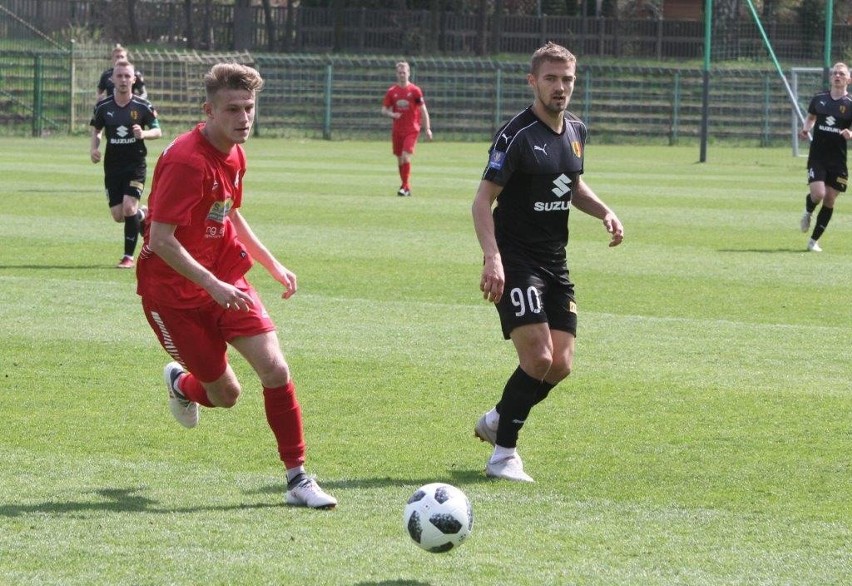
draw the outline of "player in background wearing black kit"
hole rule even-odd
[[[821,201],[822,206],[817,216],[813,231],[807,245],[809,251],[822,252],[818,242],[823,234],[832,216],[836,199],[841,193],[846,191],[848,179],[847,156],[847,142],[852,136],[852,99],[847,93],[847,87],[851,81],[849,67],[843,63],[836,63],[831,70],[831,89],[815,95],[809,104],[807,117],[800,132],[800,138],[805,141],[813,129],[813,136],[807,161],[809,192],[806,196],[805,209],[800,222],[801,232],[809,231],[812,214]]]
[[[112,80],[113,70],[114,66],[102,71],[97,88],[97,102],[106,97],[112,96],[114,92],[114,85]],[[132,86],[132,90],[133,94],[147,100],[147,92],[142,72],[138,68],[135,72],[136,76]],[[114,64],[120,61],[130,61],[128,51],[120,44],[116,44],[112,51],[112,62]]]
[[[512,339],[520,363],[508,380],[498,404],[475,423],[475,435],[495,447],[486,467],[486,476],[531,483],[516,448],[519,432],[530,412],[571,371],[574,353],[577,317],[573,286],[569,279],[566,254],[569,209],[576,209],[601,220],[611,236],[610,246],[621,244],[624,234],[622,224],[613,211],[583,182],[583,156],[587,130],[582,121],[566,111],[574,88],[576,59],[566,48],[550,42],[533,53],[528,81],[534,93],[534,102],[497,131],[489,152],[489,159],[472,206],[474,227],[485,258],[479,285],[485,299],[496,304],[505,339]]]
[[[147,149],[144,141],[161,137],[162,133],[155,109],[151,103],[131,93],[135,75],[134,65],[126,61],[119,61],[114,66],[112,80],[115,87],[114,94],[97,103],[90,124],[92,128],[90,154],[93,164],[101,161],[100,147],[102,132],[106,131],[106,143],[104,159],[105,189],[111,214],[115,222],[124,222],[124,254],[116,268],[130,269],[134,267],[134,255],[146,209],[138,207],[146,178],[146,161]]]

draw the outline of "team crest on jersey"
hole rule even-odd
[[[219,223],[224,223],[224,218],[228,215],[233,203],[230,198],[223,201],[218,201],[214,202],[209,211],[207,217],[208,220]]]
[[[845,114],[846,110],[846,106],[842,105],[839,108],[839,110],[841,114]]]
[[[505,162],[506,154],[505,152],[494,150],[491,155],[489,160],[488,167],[492,169],[499,170],[503,168]]]
[[[130,112],[131,117],[134,121],[138,120],[139,116],[139,113],[135,110],[134,110]]]
[[[574,153],[577,158],[582,158],[582,146],[580,142],[578,141],[572,141],[571,144],[572,149]]]

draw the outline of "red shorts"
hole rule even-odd
[[[250,286],[245,291],[253,298],[254,306],[248,311],[227,310],[214,302],[195,308],[174,308],[142,299],[143,310],[150,325],[162,346],[170,356],[203,382],[215,382],[227,369],[227,342],[238,337],[257,335],[276,330],[275,326],[262,304],[255,290]]]
[[[393,154],[396,156],[401,156],[403,152],[414,154],[416,142],[418,141],[419,132],[412,132],[414,133],[400,134],[392,134],[392,142]]]

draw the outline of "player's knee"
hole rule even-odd
[[[241,389],[239,385],[234,386],[230,386],[220,390],[218,394],[218,399],[217,406],[224,408],[230,408],[235,406],[241,394]]]
[[[526,357],[521,362],[521,368],[531,377],[541,380],[546,376],[551,369],[553,364],[552,357],[549,352],[540,352]]]
[[[571,365],[563,363],[554,363],[551,368],[551,369],[546,378],[547,381],[553,384],[557,384],[566,378],[571,374]]]
[[[217,407],[228,408],[235,406],[241,394],[241,388],[239,384],[236,380],[228,381],[221,381],[211,384],[205,384],[205,390],[211,403]]]
[[[276,388],[285,386],[289,382],[290,378],[289,368],[286,362],[282,360],[270,364],[266,367],[257,370],[258,377],[265,388]]]

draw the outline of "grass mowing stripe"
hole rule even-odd
[[[301,582],[320,584],[845,584],[851,582],[852,508],[851,361],[843,359],[850,340],[850,219],[841,199],[819,255],[806,253],[797,224],[804,194],[804,163],[784,150],[712,148],[708,164],[696,164],[697,148],[587,146],[585,180],[619,212],[628,230],[624,246],[610,250],[599,222],[579,214],[572,218],[569,256],[581,311],[575,371],[530,418],[521,434],[521,454],[537,483],[528,487],[485,480],[482,470],[490,449],[472,437],[473,422],[495,401],[516,360],[510,343],[502,341],[496,314],[477,291],[481,258],[470,220],[470,204],[487,157],[487,144],[423,143],[413,163],[413,198],[396,198],[398,179],[388,143],[250,140],[245,214],[266,243],[299,276],[300,292],[285,303],[272,279],[256,269],[251,275],[278,327],[305,414],[309,467],[342,504],[330,515],[282,506],[283,483],[257,382],[238,355],[232,362],[243,383],[243,398],[233,410],[203,410],[201,425],[191,432],[178,427],[168,413],[160,369],[167,360],[139,311],[132,273],[111,268],[120,255],[121,227],[108,219],[100,167],[86,163],[87,138],[8,139],[0,156],[5,188],[0,200],[0,411],[0,584],[247,584]],[[475,506],[473,537],[454,553],[433,557],[410,544],[401,527],[402,507],[415,486],[438,479],[460,485]],[[150,162],[169,139],[153,142]],[[39,163],[50,156],[50,174]]]

